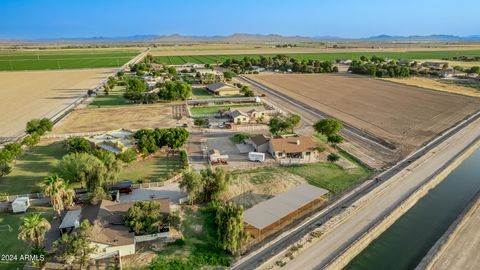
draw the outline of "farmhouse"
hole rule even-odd
[[[250,122],[250,118],[249,115],[239,110],[235,110],[233,111],[228,113],[228,115],[232,122],[236,123],[237,124],[246,123]]]
[[[263,135],[258,135],[251,138],[251,144],[255,150],[255,152],[266,153],[269,151],[269,138]]]
[[[440,70],[444,69],[444,67],[448,67],[448,62],[425,62],[421,65],[431,68],[429,69]]]
[[[135,254],[136,250],[136,238],[134,233],[130,232],[129,228],[123,225],[123,217],[131,206],[133,206],[134,202],[118,203],[107,200],[102,200],[102,202],[96,205],[84,205],[82,208],[68,211],[63,217],[59,229],[62,234],[71,232],[75,230],[83,220],[87,220],[93,225],[92,243],[96,248],[96,252],[92,255],[92,259],[101,259],[116,256],[123,256]],[[167,214],[170,213],[170,202],[168,198],[155,199],[160,202],[161,208],[161,213]]]
[[[91,136],[86,138],[93,146],[112,152],[116,154],[121,153],[130,148],[136,143],[133,137],[134,132],[127,130],[123,129],[114,130],[100,135]]]
[[[281,136],[272,138],[269,142],[269,149],[270,153],[275,159],[279,161],[302,162],[313,162],[317,161],[318,153],[316,149],[316,144],[311,137],[305,136],[296,135],[294,136]]]
[[[239,95],[240,93],[240,89],[232,85],[221,82],[217,82],[217,83],[210,84],[206,86],[206,89],[211,92],[215,95],[222,96],[235,95]]]
[[[245,211],[244,216],[245,228],[255,240],[260,240],[280,230],[293,221],[302,217],[319,207],[324,200],[323,196],[329,192],[327,190],[305,183],[293,188],[270,199],[260,203]]]

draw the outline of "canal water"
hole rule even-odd
[[[480,189],[480,149],[477,149],[474,153],[452,172],[438,185],[433,189],[380,236],[369,245],[365,250],[352,260],[345,269],[354,270],[401,270],[414,269],[437,241],[454,221]]]

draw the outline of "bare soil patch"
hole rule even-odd
[[[54,128],[53,133],[58,134],[86,132],[103,131],[107,131],[120,128],[131,129],[166,127],[170,127],[177,124],[177,120],[173,119],[172,114],[172,105],[160,104],[155,104],[151,105],[134,105],[115,108],[85,109],[79,109],[72,112]]]
[[[334,117],[340,120],[394,144],[404,153],[408,152],[430,140],[438,134],[478,110],[480,103],[480,99],[440,92],[378,80],[366,77],[350,75],[280,74],[262,74],[258,75],[249,75],[248,77]]]
[[[2,95],[0,99],[0,137],[15,137],[20,135],[24,131],[26,123],[33,118],[51,117],[69,105],[81,96],[86,94],[87,90],[95,86],[102,80],[106,78],[114,70],[110,69],[85,69],[83,70],[41,71],[9,72],[0,72],[0,91]]]

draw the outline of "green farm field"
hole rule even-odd
[[[95,50],[59,50],[29,51],[0,50],[0,71],[44,70],[67,69],[92,68],[120,67],[134,57],[139,54],[140,50]]]
[[[333,61],[339,59],[358,59],[362,56],[370,57],[374,55],[388,58],[409,60],[436,59],[449,58],[455,56],[480,56],[480,50],[446,50],[444,51],[421,51],[399,52],[360,52],[322,53],[287,53],[286,55],[300,59],[328,60]],[[214,54],[210,55],[200,55],[178,56],[156,56],[155,58],[158,63],[173,65],[178,65],[186,63],[191,63],[210,64],[221,63],[227,59],[241,59],[245,57],[259,58],[261,55],[266,56],[274,56],[278,54],[225,54],[219,55]]]

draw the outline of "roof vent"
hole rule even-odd
[[[300,140],[297,140],[296,143],[298,145],[300,145]]]

